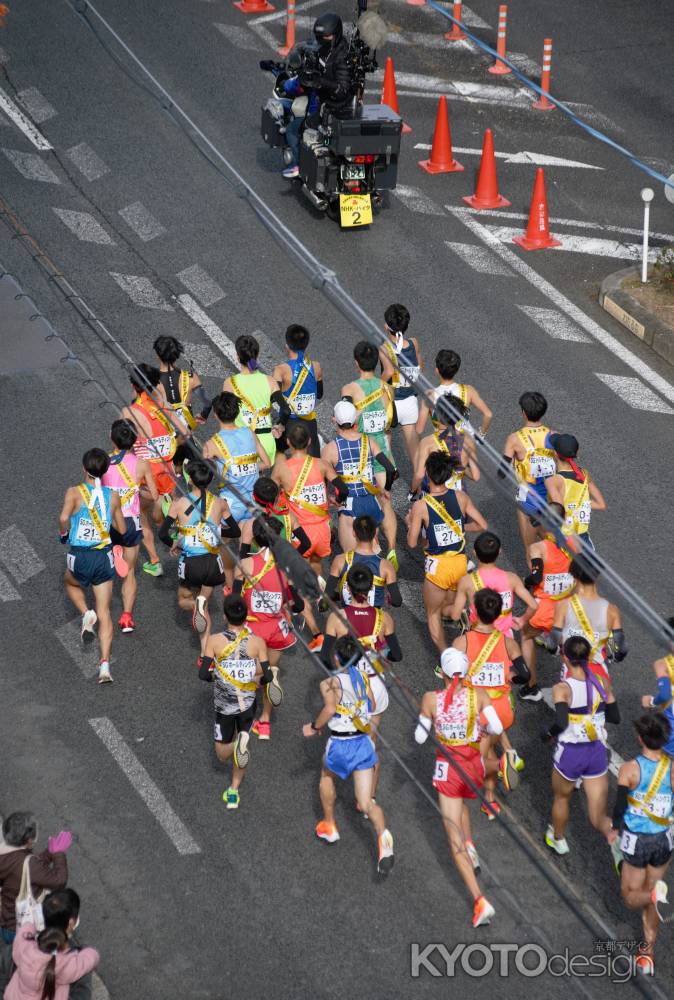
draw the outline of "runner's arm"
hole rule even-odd
[[[305,604],[304,600],[292,584],[288,584],[288,592],[292,602],[291,607],[292,612],[298,614],[303,611]]]
[[[336,678],[332,677],[323,680],[320,685],[320,689],[324,704],[312,723],[309,725],[312,731],[310,734],[307,730],[307,726],[304,727],[305,735],[314,735],[323,728],[336,712],[338,694],[340,687],[339,682]]]
[[[474,505],[472,501],[465,492],[458,492],[456,496],[465,518],[468,518],[464,523],[464,530],[472,532],[486,530],[488,526],[487,522]]]
[[[470,452],[467,448],[464,447],[465,461],[463,461],[463,454],[462,459],[466,471],[466,475],[473,481],[478,482],[481,476],[480,470],[475,457]]]
[[[529,592],[520,578],[517,574],[511,573],[509,575],[514,595],[518,597],[527,606],[523,615],[513,617],[513,622],[518,629],[522,629],[536,612],[538,608],[538,603]]]
[[[482,415],[482,425],[479,430],[479,434],[484,438],[492,421],[493,415],[492,411],[474,387],[469,387],[469,404],[475,407]]]
[[[388,492],[390,491],[394,481],[398,478],[398,473],[391,461],[386,456],[382,450],[372,457],[384,468],[386,475],[384,489]]]
[[[602,511],[607,509],[607,505],[603,495],[592,479],[588,475],[588,484],[591,501],[591,509]]]
[[[553,739],[567,728],[571,699],[571,691],[569,685],[565,682],[553,685],[552,694],[555,715],[555,719],[543,737],[547,741]]]
[[[137,464],[137,469],[141,484],[143,481],[147,488],[153,501],[158,500],[159,494],[154,478],[150,462],[145,459],[140,459]]]
[[[282,390],[286,390],[289,389],[292,381],[292,375],[290,367],[287,363],[282,363],[274,367],[272,374],[273,379],[279,384]]]
[[[563,480],[557,473],[545,479],[545,486],[548,496],[549,502],[557,502],[563,506],[565,493]]]
[[[524,579],[524,586],[529,590],[533,590],[534,587],[541,584],[543,579],[544,561],[545,550],[541,542],[534,542],[529,546],[528,553],[532,572]]]
[[[637,761],[628,761],[621,766],[618,773],[618,781],[616,797],[612,817],[612,825],[613,829],[617,830],[621,829],[624,814],[627,808],[628,804],[627,798],[629,790],[636,788],[640,779],[640,769]]]
[[[436,698],[435,697],[435,692],[426,692],[422,698],[420,706],[420,711],[414,733],[415,741],[420,745],[426,742],[433,728],[433,721]]]
[[[219,516],[222,523],[228,528],[227,532],[221,527],[221,533],[224,537],[232,539],[241,537],[241,528],[232,515],[228,503],[224,500],[220,500],[220,512]]]
[[[469,590],[473,587],[469,576],[465,576],[459,582],[457,588],[455,598],[450,613],[451,618],[455,621],[458,621],[468,601],[469,595]]]
[[[270,468],[270,461],[266,451],[260,441],[257,434],[254,434],[255,443],[257,455],[260,459],[260,465],[262,469],[266,469]]]
[[[656,677],[657,691],[655,697],[645,696],[644,701],[644,707],[650,707],[657,708],[667,705],[672,699],[672,685],[666,661],[662,658],[657,660],[654,665],[654,669]],[[648,705],[646,705],[646,700],[650,698]]]
[[[424,500],[418,500],[413,505],[411,509],[410,520],[407,538],[407,544],[410,549],[414,549],[417,545],[421,531],[422,525],[426,524],[427,510]]]
[[[70,526],[70,516],[75,512],[76,506],[76,496],[75,489],[71,487],[65,493],[63,505],[59,518],[59,524],[61,536],[68,534]]]
[[[389,596],[391,606],[396,607],[402,606],[402,596],[397,581],[397,574],[391,563],[385,558],[380,561],[380,574],[385,581],[385,585]]]
[[[394,628],[392,620],[391,622],[391,632],[386,634],[387,639],[388,651],[387,659],[393,662],[400,662],[403,658],[403,653],[397,636],[393,630]]]

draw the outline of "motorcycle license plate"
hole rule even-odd
[[[355,179],[365,179],[365,166],[356,164],[357,165],[347,164],[341,166],[341,178],[350,180]]]
[[[340,222],[342,227],[354,227],[372,224],[373,220],[371,198],[369,194],[365,195],[348,195],[340,194]]]

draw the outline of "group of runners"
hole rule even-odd
[[[142,572],[156,577],[164,573],[157,542],[177,558],[177,604],[190,615],[199,640],[198,677],[213,684],[217,759],[232,762],[231,781],[223,796],[228,809],[237,809],[251,754],[251,733],[262,741],[271,739],[273,714],[282,702],[281,660],[300,635],[323,664],[322,707],[302,731],[308,739],[328,730],[319,788],[323,814],[315,834],[330,844],[340,839],[335,817],[336,779],[353,777],[356,804],[377,834],[377,870],[387,873],[394,863],[393,838],[376,795],[379,775],[377,733],[388,704],[387,669],[404,657],[393,617],[403,601],[397,577],[401,527],[390,497],[398,476],[392,441],[398,433],[412,469],[405,526],[407,547],[423,559],[423,599],[434,658],[413,734],[418,745],[432,737],[436,753],[433,781],[455,864],[473,900],[472,926],[488,923],[495,913],[476,880],[480,865],[467,802],[480,794],[483,817],[493,821],[501,810],[497,796],[516,790],[525,763],[509,739],[517,705],[542,700],[537,671],[538,648],[561,655],[559,681],[551,688],[555,719],[544,737],[554,744],[552,816],[544,841],[559,856],[570,851],[565,835],[572,795],[582,782],[591,823],[611,844],[626,905],[643,910],[644,949],[638,958],[642,971],[651,973],[658,922],[667,918],[667,887],[663,877],[672,852],[673,649],[654,665],[658,689],[635,724],[640,754],[621,768],[614,812],[609,816],[606,725],[621,721],[609,669],[628,654],[620,611],[598,591],[599,574],[581,552],[592,551],[591,518],[607,504],[588,471],[578,464],[579,441],[544,424],[548,404],[540,392],[526,391],[519,399],[523,425],[505,440],[499,476],[513,469],[519,485],[515,502],[527,573],[524,579],[501,565],[501,543],[470,496],[470,483],[480,480],[479,441],[489,430],[493,412],[475,387],[457,380],[462,360],[452,349],[436,353],[434,390],[418,396],[414,386],[424,365],[420,345],[408,332],[409,312],[397,303],[386,310],[382,347],[363,340],[353,350],[354,372],[332,409],[333,436],[321,438],[316,409],[324,394],[322,366],[309,355],[309,332],[297,324],[286,330],[287,361],[266,374],[259,368],[259,343],[250,335],[236,340],[239,369],[211,400],[194,370],[179,363],[184,349],[174,337],[155,340],[156,365],[140,364],[131,374],[132,401],[110,428],[111,447],[86,451],[83,481],[67,489],[60,519],[61,541],[68,546],[65,590],[81,615],[82,641],[100,640],[99,684],[110,683],[111,605],[114,577],[121,577],[121,632],[133,632],[139,549],[146,549]],[[273,555],[277,536],[294,546],[316,574],[321,597],[303,596]],[[224,626],[214,631],[211,612],[223,596]],[[198,442],[194,435],[208,420],[218,428]],[[554,511],[559,526],[553,530],[543,510]],[[94,608],[87,605],[87,588],[93,589]],[[470,563],[467,535],[475,535]]]

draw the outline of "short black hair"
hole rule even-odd
[[[228,623],[235,625],[242,625],[246,619],[248,611],[246,603],[242,596],[232,594],[225,597],[223,604],[223,612]]]
[[[669,741],[671,734],[671,726],[666,716],[659,711],[645,713],[634,721],[634,726],[638,736],[647,748],[653,750],[659,750]]]
[[[592,566],[585,560],[573,559],[570,565],[569,571],[572,577],[577,581],[583,584],[588,585],[595,584],[600,575],[600,570]]]
[[[562,649],[563,654],[571,664],[578,666],[582,666],[587,664],[591,651],[591,646],[587,639],[583,636],[574,635],[567,638],[564,643]]]
[[[134,423],[127,419],[120,419],[113,422],[110,436],[113,443],[118,449],[125,451],[130,450],[136,441],[138,436],[138,432]]]
[[[533,391],[529,391],[523,393],[520,397],[518,403],[528,420],[535,422],[541,420],[547,411],[548,407],[547,401],[541,392]]]
[[[204,488],[210,484],[213,478],[213,472],[209,465],[201,459],[189,459],[185,466],[185,469],[191,481],[199,488]]]
[[[287,327],[285,334],[285,339],[286,343],[290,349],[296,352],[305,351],[308,346],[310,339],[309,331],[303,326],[298,324],[292,324]]]
[[[213,401],[213,409],[218,419],[223,423],[231,423],[235,421],[240,409],[240,400],[234,393],[227,391],[223,391],[217,395]]]
[[[346,581],[349,589],[353,595],[364,596],[368,594],[372,588],[374,580],[374,576],[370,567],[363,563],[354,563],[349,569],[347,574]]]
[[[445,379],[449,379],[454,377],[458,371],[461,365],[461,359],[458,353],[449,349],[442,349],[436,354],[435,364],[440,376]]]
[[[377,366],[379,355],[377,348],[373,344],[366,340],[362,340],[357,343],[354,349],[353,354],[354,358],[361,370],[368,372],[373,372]]]
[[[433,451],[428,456],[425,463],[425,470],[431,482],[436,485],[440,485],[446,482],[452,474],[454,468],[454,464],[446,453],[439,451]]]
[[[396,333],[400,333],[404,334],[407,330],[410,320],[410,314],[406,307],[398,303],[394,303],[387,308],[384,315],[385,322],[389,329]]]
[[[368,515],[358,515],[353,521],[352,525],[354,534],[357,540],[362,542],[374,540],[377,532],[377,526],[373,518]]]
[[[274,504],[279,497],[280,489],[279,485],[272,479],[268,476],[260,476],[256,481],[253,487],[253,498],[265,505]]]
[[[242,365],[249,365],[250,360],[257,361],[260,348],[257,339],[251,335],[240,335],[235,342],[235,348],[238,357]]]
[[[160,383],[160,371],[157,367],[144,363],[134,366],[129,376],[132,385],[139,393],[147,390],[148,382],[154,389]]]
[[[460,398],[449,394],[441,394],[435,402],[432,417],[446,426],[453,426],[467,416],[469,407]]]
[[[503,606],[503,601],[500,593],[491,588],[483,588],[475,594],[474,601],[476,612],[479,619],[483,624],[492,624],[501,615]]]
[[[500,554],[501,546],[501,542],[497,535],[490,531],[484,531],[476,537],[474,544],[474,550],[480,562],[487,563],[494,563]]]
[[[184,352],[184,345],[173,336],[163,335],[156,338],[153,345],[153,349],[162,362],[171,365],[175,364],[180,357]]]
[[[286,432],[286,436],[289,444],[294,448],[298,450],[304,450],[308,445],[310,441],[310,433],[308,428],[303,420],[292,420]]]
[[[348,662],[360,659],[361,650],[356,640],[349,634],[345,634],[336,639],[333,649],[333,655],[337,670],[341,669]]]
[[[260,548],[266,548],[269,544],[269,531],[280,537],[282,527],[281,523],[276,517],[257,517],[253,523],[252,531],[254,540]]]
[[[95,478],[100,478],[108,470],[110,463],[110,458],[107,452],[100,448],[93,448],[84,453],[82,460],[82,465],[89,475]]]
[[[65,932],[71,920],[77,920],[80,910],[80,898],[78,893],[69,887],[61,890],[50,892],[43,901],[42,910],[46,928],[58,928]]]

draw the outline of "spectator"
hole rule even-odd
[[[4,994],[5,1000],[68,1000],[69,986],[97,967],[100,957],[95,949],[70,950],[67,933],[57,927],[48,927],[36,936],[34,925],[27,923],[17,930],[12,950],[16,970]]]
[[[79,924],[80,897],[71,887],[48,894],[43,902],[42,907],[45,924],[45,929],[56,928],[64,931],[68,939],[68,951],[81,951],[82,947],[74,934]],[[91,974],[90,972],[71,985],[68,996],[69,1000],[91,1000],[92,990]]]
[[[69,834],[49,839],[51,848],[33,856],[32,851],[37,838],[37,826],[34,816],[27,812],[15,812],[7,817],[3,823],[2,830],[5,843],[0,846],[0,934],[6,943],[11,943],[14,939],[16,931],[15,901],[20,889],[24,859],[30,855],[29,871],[33,894],[38,895],[43,890],[55,890],[64,888],[67,882],[68,874],[66,851],[72,839]]]

